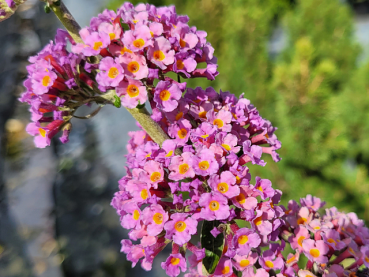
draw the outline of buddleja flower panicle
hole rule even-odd
[[[264,155],[270,155],[275,162],[281,161],[277,151],[281,146],[271,122],[261,117],[257,109],[242,94],[239,98],[227,91],[215,91],[213,87],[189,89],[186,82],[181,82],[180,77],[186,78],[205,77],[212,81],[218,74],[214,49],[206,39],[206,33],[188,25],[189,17],[176,14],[174,6],[157,8],[148,4],[133,5],[127,1],[117,12],[106,10],[91,20],[90,25],[79,32],[83,43],[76,43],[66,31],[59,30],[55,38],[37,55],[30,58],[29,75],[24,84],[26,88],[20,99],[30,105],[32,123],[27,126],[27,131],[34,136],[36,147],[46,147],[58,132],[62,131],[61,142],[67,142],[75,110],[84,105],[121,104],[130,109],[150,105],[152,112],[151,119],[158,124],[169,138],[159,144],[154,142],[144,130],[129,133],[126,175],[119,182],[119,188],[111,202],[120,217],[122,227],[129,230],[129,239],[122,239],[121,250],[134,267],[139,261],[143,269],[151,271],[154,258],[170,243],[173,250],[161,265],[169,277],[174,277],[187,270],[187,262],[190,266],[186,277],[204,276],[283,277],[338,277],[362,275],[367,272],[363,267],[369,267],[369,230],[354,213],[339,213],[336,208],[327,209],[325,215],[318,213],[325,203],[318,198],[309,195],[298,202],[291,200],[286,207],[279,205],[283,192],[273,188],[270,180],[250,175],[248,164],[265,166]],[[201,245],[191,242],[201,223],[203,227]],[[180,76],[176,81],[167,76],[170,71]],[[71,44],[72,53],[67,50],[67,44]],[[193,253],[186,259],[186,251]],[[309,262],[303,264],[303,255]]]
[[[118,106],[116,101],[120,99],[122,105],[130,109],[144,105],[149,98],[153,98],[159,107],[168,112],[172,111],[178,107],[178,102],[186,87],[186,83],[178,83],[165,75],[169,72],[173,72],[184,78],[204,77],[213,80],[218,75],[216,59],[213,55],[214,49],[206,40],[206,33],[188,25],[188,16],[177,15],[174,6],[158,8],[142,4],[135,6],[127,2],[116,12],[107,9],[91,20],[90,26],[83,28],[79,33],[84,43],[76,43],[66,31],[58,30],[55,42],[51,42],[36,56],[30,58],[31,65],[27,67],[28,77],[24,84],[26,91],[20,98],[20,102],[27,102],[30,106],[32,123],[27,128],[28,133],[35,137],[35,146],[41,148],[50,145],[50,141],[59,131],[63,131],[61,141],[66,144],[71,127],[71,119],[79,107],[95,103],[99,105],[112,104]],[[67,48],[67,44],[71,44],[71,53]],[[160,80],[155,87],[154,80]]]

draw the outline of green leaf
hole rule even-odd
[[[114,103],[113,103],[115,107],[120,108],[121,106],[121,99],[116,95],[114,95]]]
[[[203,265],[206,270],[208,274],[213,274],[217,266],[222,255],[223,250],[224,246],[224,242],[225,242],[223,233],[219,234],[216,238],[209,232],[214,228],[219,226],[219,221],[204,221],[202,228],[200,240],[201,241],[201,245],[205,250],[205,257],[203,260]]]

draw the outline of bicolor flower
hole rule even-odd
[[[178,181],[189,177],[192,178],[196,175],[192,166],[193,160],[193,154],[189,152],[185,152],[180,156],[174,156],[171,160],[171,162],[168,168],[170,170],[169,179],[176,181]]]
[[[200,217],[209,221],[214,220],[223,220],[229,217],[230,213],[230,208],[228,205],[228,201],[226,197],[224,197],[221,193],[215,192],[213,193],[205,193],[201,195],[199,202],[200,207],[202,207],[201,211],[199,215]]]
[[[177,108],[179,99],[181,98],[182,92],[178,85],[172,82],[168,81],[160,81],[157,85],[154,92],[154,100],[156,103],[158,108],[166,112],[170,112]]]
[[[147,47],[153,45],[152,36],[151,37],[150,29],[145,25],[141,25],[134,30],[130,30],[125,32],[122,39],[123,43],[131,50],[135,52],[142,50]]]
[[[166,235],[165,237],[172,240],[177,244],[181,246],[186,243],[190,240],[192,235],[194,235],[197,231],[197,227],[198,221],[188,216],[188,214],[184,213],[177,213],[172,215],[169,221],[164,225],[164,229],[166,230]]]
[[[325,242],[321,240],[317,241],[315,241],[311,239],[307,239],[302,242],[303,249],[304,253],[309,260],[313,262],[317,262],[319,264],[324,264],[328,262],[328,258],[324,255],[328,254],[329,248]]]
[[[150,182],[155,186],[156,188],[158,183],[164,180],[164,171],[162,166],[160,163],[151,160],[151,161],[146,162],[145,166],[144,164],[144,169],[148,174]]]
[[[237,186],[235,186],[236,182],[236,179],[234,175],[229,171],[223,171],[220,175],[214,174],[210,175],[209,181],[208,182],[209,186],[214,190],[212,191],[217,191],[221,193],[225,196],[230,199],[230,198],[238,196],[240,193],[240,188]]]
[[[179,253],[177,254],[172,254],[167,258],[166,262],[162,262],[161,265],[161,267],[165,270],[167,275],[171,277],[175,277],[179,275],[180,273],[180,271],[185,272],[187,269],[186,261],[184,257],[180,254]]]
[[[219,166],[215,158],[214,153],[210,150],[205,148],[195,155],[193,159],[193,167],[196,174],[202,176],[206,176],[211,175],[217,173]]]
[[[164,227],[164,224],[168,221],[169,217],[167,212],[165,211],[161,205],[155,204],[157,205],[152,205],[144,209],[142,218],[145,225],[147,225],[147,233],[151,236],[156,236],[162,232]]]
[[[175,51],[170,49],[172,48],[171,43],[165,38],[161,36],[162,37],[155,38],[153,47],[149,47],[147,54],[149,60],[160,68],[160,69],[164,70],[166,69],[168,65],[173,64]]]
[[[97,81],[99,85],[106,86],[111,86],[116,87],[123,80],[124,76],[124,71],[121,65],[115,60],[111,57],[104,57],[100,62],[99,66],[99,70],[100,70],[96,76],[96,81]]]
[[[119,63],[123,66],[125,74],[126,75],[135,79],[140,80],[138,79],[143,79],[148,77],[149,71],[147,66],[145,57],[138,54],[134,54],[126,53],[123,55],[119,56]]]
[[[134,108],[138,105],[140,104],[144,104],[147,100],[147,92],[146,88],[142,83],[141,81],[131,78],[127,77],[126,79],[119,83],[119,84],[116,89],[117,96],[118,95],[121,99],[122,105],[125,107],[130,108]]]
[[[178,146],[182,146],[186,144],[190,136],[192,127],[191,123],[186,119],[181,119],[172,125],[168,127],[168,133],[174,140],[177,144]]]
[[[233,245],[236,250],[236,254],[241,255],[239,256],[248,255],[250,252],[251,248],[255,248],[259,246],[261,242],[261,239],[259,235],[254,230],[246,228],[240,228],[235,234],[232,241]]]

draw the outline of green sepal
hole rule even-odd
[[[44,12],[46,13],[50,13],[51,11],[51,9],[47,3],[44,7]]]
[[[204,221],[202,227],[200,239],[202,248],[205,248],[205,257],[202,262],[203,264],[203,271],[205,271],[206,275],[213,274],[218,264],[223,252],[225,241],[223,233],[220,233],[216,238],[212,235],[210,231],[215,227],[219,227],[219,221]]]
[[[114,95],[114,101],[113,105],[118,108],[122,107],[121,106],[121,99],[116,95]]]
[[[57,6],[60,6],[61,5],[61,1],[59,0],[58,0],[53,3],[53,4]]]
[[[141,104],[139,103],[136,107],[137,109],[141,109],[145,107],[145,104]]]

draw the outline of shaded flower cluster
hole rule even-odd
[[[160,98],[170,88],[166,81],[161,81],[157,85],[152,102],[153,118],[171,138],[163,143],[161,148],[149,138],[144,131],[131,132],[128,146],[127,165],[127,174],[119,182],[120,191],[116,193],[112,203],[120,216],[122,227],[130,229],[129,236],[130,240],[122,240],[122,250],[134,265],[140,261],[143,268],[149,271],[155,256],[169,243],[173,243],[172,253],[162,265],[169,276],[176,276],[182,271],[186,271],[185,253],[187,249],[195,255],[189,260],[194,266],[205,257],[205,250],[190,241],[197,232],[198,224],[205,221],[216,221],[220,223],[211,232],[215,238],[223,231],[226,236],[225,253],[218,266],[222,266],[227,256],[227,263],[222,270],[227,273],[214,272],[220,276],[230,276],[233,272],[230,258],[241,260],[248,259],[251,249],[256,249],[278,239],[279,227],[284,223],[280,218],[284,213],[282,208],[276,205],[280,202],[281,192],[273,189],[269,180],[256,177],[255,182],[251,184],[251,176],[246,163],[250,163],[264,166],[265,162],[261,158],[263,153],[270,154],[276,162],[280,160],[276,151],[281,145],[274,133],[275,129],[270,122],[262,118],[255,107],[242,96],[238,98],[228,92],[218,93],[211,88],[204,90],[200,88],[192,89],[188,88],[184,96],[178,100],[177,109],[167,112]],[[250,224],[250,228],[239,228],[234,220],[247,220]],[[138,244],[131,242],[141,240]],[[177,82],[178,88],[183,85]]]
[[[74,42],[67,32],[62,30],[58,30],[54,43],[52,40],[42,51],[35,56],[29,58],[31,65],[27,66],[28,76],[24,83],[26,90],[21,96],[19,100],[30,104],[30,110],[32,123],[29,123],[26,130],[30,134],[36,138],[34,140],[36,147],[43,148],[50,144],[51,139],[62,129],[63,133],[60,139],[64,144],[68,141],[68,137],[71,127],[69,121],[72,117],[73,111],[89,98],[88,92],[84,92],[78,87],[79,79],[79,75],[84,76],[78,73],[78,67],[81,62],[81,57],[67,51],[67,41]]]
[[[185,87],[165,75],[171,71],[183,78],[203,77],[213,80],[218,73],[214,49],[206,39],[206,33],[188,25],[189,17],[177,15],[174,6],[157,8],[152,5],[139,4],[136,7],[126,1],[117,12],[106,10],[91,20],[90,26],[82,29],[79,33],[84,43],[76,43],[66,31],[58,30],[55,40],[50,42],[38,55],[30,58],[31,65],[27,67],[28,77],[24,84],[26,91],[21,97],[19,101],[29,103],[32,123],[27,126],[28,133],[35,137],[35,146],[41,148],[50,145],[50,139],[62,130],[61,142],[66,143],[71,129],[71,118],[76,117],[75,112],[80,106],[96,104],[100,106],[107,104],[122,105],[128,108],[140,107],[150,98],[154,98],[158,106],[168,112],[175,109]],[[154,80],[160,80],[158,85],[154,87]],[[71,53],[67,49],[67,44],[71,45]]]

